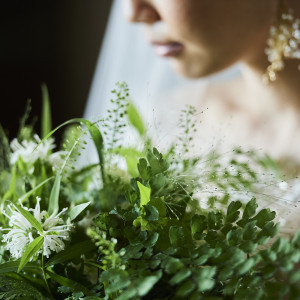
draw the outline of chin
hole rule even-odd
[[[227,67],[221,66],[223,67],[218,67],[217,65],[213,64],[203,63],[199,63],[199,61],[186,63],[179,59],[173,59],[171,63],[172,67],[176,73],[184,77],[194,79],[207,77],[215,74],[225,69]]]

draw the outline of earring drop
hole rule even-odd
[[[285,65],[284,59],[296,59],[300,60],[300,19],[295,18],[292,10],[286,7],[286,5],[282,2],[280,6],[279,12],[279,16],[277,21],[277,25],[271,27],[270,32],[270,36],[267,41],[267,47],[265,50],[268,60],[270,64],[267,69],[263,77],[263,82],[267,84],[273,82],[277,79],[277,74],[284,69]],[[300,71],[300,65],[299,68]]]

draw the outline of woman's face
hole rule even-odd
[[[203,77],[219,71],[238,61],[253,62],[264,54],[265,42],[268,36],[270,26],[276,13],[278,1],[272,0],[124,0],[124,12],[127,19],[132,22],[141,22],[145,24],[146,39],[153,45],[155,53],[162,56],[171,58],[172,64],[177,71],[186,77]]]

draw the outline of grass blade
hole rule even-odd
[[[31,99],[27,99],[27,105],[26,103],[25,111],[20,121],[17,137],[18,140],[22,140],[22,133],[24,126],[25,128],[26,121],[27,121],[30,114],[32,108],[31,107]]]
[[[72,222],[83,210],[89,206],[91,202],[89,200],[89,202],[81,204],[78,205],[72,208],[69,215],[70,215],[70,218]]]
[[[52,124],[51,111],[49,97],[48,89],[45,83],[42,83],[41,87],[42,93],[42,103],[41,122],[41,135],[43,139],[51,130],[52,126]]]
[[[18,261],[12,261],[5,263],[4,263],[0,265],[0,274],[13,272],[17,272],[20,262],[20,260],[16,260]],[[29,270],[36,269],[40,269],[40,267],[38,264],[34,263],[27,263],[24,267],[23,269]]]
[[[43,244],[44,238],[43,236],[39,236],[30,243],[22,257],[17,271],[19,273],[29,261],[35,254],[39,251]]]
[[[53,179],[55,177],[51,176],[53,177],[48,178],[42,182],[34,188],[21,197],[20,200],[21,203],[25,200],[30,196],[37,190],[49,181]]]
[[[50,266],[58,264],[78,257],[82,254],[85,254],[95,249],[95,245],[89,240],[85,240],[87,241],[84,241],[69,247],[66,249],[56,254],[50,258],[50,259],[45,265],[46,268]]]
[[[48,210],[48,212],[50,215],[55,212],[57,213],[59,209],[59,197],[60,185],[62,176],[60,172],[58,173],[57,173],[54,184],[51,190],[49,201]]]
[[[84,124],[87,128],[91,136],[97,151],[99,162],[101,169],[101,176],[104,184],[105,182],[104,161],[104,144],[103,137],[100,131],[96,125],[96,123],[93,123],[86,119],[82,118],[75,118],[63,123],[47,134],[41,141],[37,146],[36,148],[45,140],[55,133],[56,131],[65,126],[70,124],[77,123]]]
[[[42,234],[43,234],[43,229],[41,224],[35,218],[31,213],[20,206],[16,206],[17,210],[30,222],[32,226]]]
[[[132,102],[128,105],[127,112],[128,118],[132,126],[139,132],[140,136],[142,136],[143,137],[146,131],[146,129],[141,116],[140,115],[138,111]]]
[[[4,170],[8,170],[10,167],[10,150],[9,141],[0,123],[0,172],[2,172]]]
[[[46,272],[51,278],[62,286],[69,287],[73,289],[76,291],[82,292],[86,295],[91,296],[92,294],[87,288],[79,283],[68,278],[62,276],[50,271],[46,270]]]
[[[5,200],[9,200],[14,201],[18,199],[18,195],[16,193],[16,189],[17,171],[17,165],[15,164],[12,169],[11,176],[10,186],[8,191],[7,191],[3,197],[3,203]]]

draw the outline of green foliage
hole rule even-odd
[[[10,161],[10,153],[9,142],[3,129],[1,125],[0,126],[0,171],[1,173],[5,170],[9,169]]]
[[[143,137],[146,132],[146,128],[143,121],[136,108],[132,102],[130,102],[127,109],[128,118],[133,127],[137,130],[141,137]]]
[[[110,249],[103,258],[106,265],[101,267],[100,280],[104,287],[105,294],[114,299],[123,299],[142,298],[139,288],[140,281],[147,279],[147,297],[151,299],[156,298],[180,299],[206,297],[213,295],[220,298],[236,296],[238,300],[246,296],[258,299],[265,299],[273,296],[274,290],[268,287],[273,284],[275,278],[279,281],[284,280],[285,285],[281,287],[278,282],[278,295],[286,296],[293,292],[297,294],[299,277],[299,272],[294,270],[295,264],[300,261],[298,235],[296,235],[293,242],[280,238],[275,241],[271,248],[260,248],[278,233],[279,224],[274,224],[275,213],[267,209],[258,210],[256,199],[250,200],[245,206],[239,201],[230,202],[225,212],[219,211],[204,212],[204,214],[191,214],[187,205],[183,206],[180,219],[168,209],[168,204],[162,196],[153,194],[152,186],[157,189],[152,180],[159,175],[164,175],[162,186],[168,185],[169,177],[172,173],[168,173],[168,164],[155,148],[151,155],[147,154],[147,160],[141,159],[139,165],[140,178],[134,179],[131,184],[132,189],[127,195],[127,204],[123,203],[108,214],[100,214],[97,220],[95,229],[102,238],[98,252],[103,254],[103,248]],[[116,239],[118,243],[114,244],[109,239]],[[171,187],[176,190],[177,184]]]
[[[62,286],[71,288],[73,292],[74,291],[78,291],[82,292],[87,295],[91,295],[92,293],[83,285],[70,279],[63,276],[57,274],[53,272],[47,271],[46,272],[50,277],[53,280],[58,283]]]
[[[10,300],[14,299],[19,300],[45,300],[50,298],[45,297],[40,291],[26,281],[24,280],[15,279],[14,276],[10,276],[8,275],[6,276],[0,276],[0,299],[6,300]]]
[[[90,202],[86,202],[88,203],[83,203],[76,206],[72,208],[69,214],[70,216],[70,220],[72,221],[86,209],[90,204]]]
[[[57,173],[54,183],[51,190],[49,201],[48,210],[51,215],[54,212],[58,212],[59,208],[59,198],[60,186],[62,177],[61,173]]]
[[[43,229],[41,225],[38,221],[39,220],[35,219],[33,215],[27,210],[26,210],[20,206],[18,206],[17,209],[23,216],[25,218],[26,218],[29,223],[38,231],[42,234],[43,234]]]
[[[29,261],[33,258],[43,245],[44,240],[44,236],[40,236],[36,238],[27,246],[26,250],[21,259],[17,272],[19,273]]]
[[[195,134],[196,130],[197,132],[196,126],[196,122],[194,118],[196,111],[195,107],[191,106],[192,105],[187,105],[186,108],[181,111],[181,114],[179,120],[179,127],[182,131],[181,134],[178,139],[181,144],[181,149],[179,149],[179,153],[182,153],[182,155],[189,152],[193,146],[192,142],[194,138]]]
[[[116,97],[110,100],[114,108],[108,110],[108,116],[103,125],[104,129],[103,133],[107,140],[106,141],[107,148],[111,149],[116,148],[120,146],[120,142],[122,135],[124,132],[123,130],[126,125],[125,116],[127,115],[127,111],[129,103],[128,101],[129,93],[128,85],[124,82],[120,83],[118,82],[115,89],[110,92]],[[132,110],[134,108],[131,108],[131,118],[134,118]],[[135,122],[137,126],[141,125]]]
[[[49,96],[48,89],[46,85],[46,84],[43,83],[41,86],[42,92],[42,103],[41,122],[41,137],[45,137],[49,132],[51,132],[52,125],[51,110]]]
[[[27,124],[28,119],[32,108],[31,107],[31,99],[28,99],[27,102],[24,113],[20,120],[19,124],[19,128],[17,136],[18,141],[19,140],[27,140],[31,138],[32,136],[34,124],[35,120],[32,121],[32,124]]]
[[[13,272],[17,272],[18,269],[20,264],[20,261],[16,260],[18,261],[12,261],[4,263],[3,262],[0,266],[0,272],[1,274]],[[26,270],[33,269],[31,270],[38,269],[39,269],[39,265],[35,263],[26,263],[28,264],[24,265],[23,269]]]
[[[90,252],[95,250],[95,246],[90,240],[86,240],[78,243],[74,245],[70,246],[66,249],[65,250],[58,253],[53,256],[46,262],[45,267],[53,266],[54,265],[63,263],[68,262],[77,258],[84,254],[88,254]]]
[[[31,241],[23,252],[22,258],[14,261],[2,236],[10,226],[8,209],[5,215],[0,214],[0,224],[4,229],[0,231],[0,299],[85,299],[89,300],[114,299],[298,299],[300,294],[300,273],[297,267],[300,260],[300,229],[291,240],[278,236],[279,224],[275,223],[276,214],[268,208],[260,209],[259,204],[262,193],[255,193],[257,184],[262,184],[258,170],[270,171],[278,175],[279,171],[270,157],[260,157],[254,152],[247,152],[237,149],[224,157],[213,151],[206,157],[189,158],[186,154],[191,150],[196,126],[194,119],[195,109],[188,106],[182,113],[179,128],[182,132],[177,147],[172,147],[165,156],[155,148],[147,149],[150,144],[143,121],[133,105],[128,105],[128,86],[121,82],[114,91],[113,106],[103,124],[103,136],[96,124],[84,119],[72,119],[51,131],[50,108],[44,87],[43,139],[37,148],[63,126],[78,123],[86,127],[85,131],[68,131],[68,141],[64,141],[66,153],[60,167],[56,168],[51,164],[51,160],[41,159],[31,162],[21,157],[13,165],[10,160],[11,151],[6,137],[0,145],[0,205],[5,209],[9,201],[30,224]],[[99,163],[79,169],[67,169],[66,165],[78,151],[81,139],[88,131],[97,149]],[[43,235],[45,227],[33,209],[36,203],[36,197],[41,197],[41,218],[58,212],[60,208],[69,207],[68,212],[57,217],[51,235],[62,240],[51,240],[53,248],[64,241],[64,246],[59,253],[54,248],[48,258],[42,256],[47,235]],[[139,134],[145,149],[121,146],[121,138],[127,124],[125,115]],[[32,126],[24,126],[30,109],[28,109],[21,123],[23,127],[19,135],[20,142],[33,140]],[[72,225],[72,239],[67,242],[65,234],[59,232],[62,223]],[[127,170],[122,170],[112,160],[116,157],[126,159]],[[247,200],[235,195],[245,195]],[[0,127],[0,136],[5,136]],[[23,207],[17,203],[20,198]],[[53,155],[49,149],[47,156]]]

